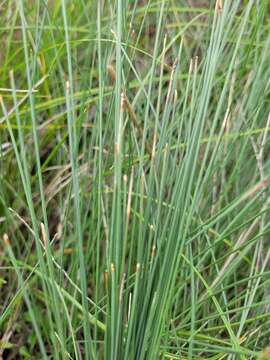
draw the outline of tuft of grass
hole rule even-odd
[[[150,360],[155,359],[269,359],[270,290],[269,211],[270,164],[268,159],[270,122],[269,79],[270,34],[268,27],[269,6],[267,1],[244,0],[188,1],[161,0],[69,1],[2,1],[0,25],[2,48],[0,52],[0,244],[0,358],[7,359]]]

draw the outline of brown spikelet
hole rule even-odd
[[[124,91],[122,91],[121,94],[121,111],[123,111],[125,107],[126,108],[129,114],[132,123],[138,132],[141,138],[143,138],[144,134],[143,130],[139,124],[136,114],[133,109],[132,105]],[[115,82],[116,78],[116,73],[114,68],[112,65],[108,65],[107,68],[109,75],[113,82]],[[151,159],[152,153],[152,146],[149,145],[147,141],[146,140],[145,145],[146,150],[150,157]]]
[[[10,246],[10,242],[9,237],[6,233],[3,235],[3,240],[6,245],[9,246]]]
[[[45,245],[47,244],[47,240],[45,228],[44,224],[41,222],[40,226],[41,228],[41,235],[44,246]]]
[[[113,66],[109,64],[107,67],[108,73],[112,81],[115,82],[116,80],[116,75],[115,70]]]
[[[109,280],[108,271],[105,271],[103,274],[105,289],[107,293],[108,291],[108,284]]]

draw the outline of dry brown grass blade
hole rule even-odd
[[[270,183],[270,176],[268,176],[266,177],[255,185],[250,189],[242,195],[241,202],[246,200],[247,199],[251,197],[259,191],[263,189],[265,187]]]
[[[235,251],[231,253],[227,259],[219,272],[218,276],[215,279],[211,285],[211,287],[212,287],[216,286],[218,282],[219,282],[229,266],[237,254],[237,249],[238,249],[248,240],[250,236],[259,224],[261,220],[260,221],[260,217],[257,217],[251,224],[239,237],[235,245],[234,246]],[[251,197],[261,190],[270,183],[270,176],[269,176],[264,179],[258,183],[249,190],[242,196],[241,201],[243,201]],[[269,205],[270,199],[267,200],[262,210],[265,210]]]

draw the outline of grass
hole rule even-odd
[[[137,360],[168,359],[270,359],[269,342],[270,309],[269,192],[270,66],[269,4],[267,0],[181,1],[168,0],[152,1],[94,1],[78,0],[44,1],[3,0],[1,4],[0,99],[0,289],[0,359],[132,359]]]

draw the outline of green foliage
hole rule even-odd
[[[0,358],[43,359],[109,359],[113,360],[192,359],[265,359],[269,357],[270,290],[269,211],[269,144],[270,36],[268,23],[269,9],[267,0],[182,1],[166,0],[157,1],[13,0],[2,2],[0,24],[2,47],[0,51],[0,197],[1,273]]]

